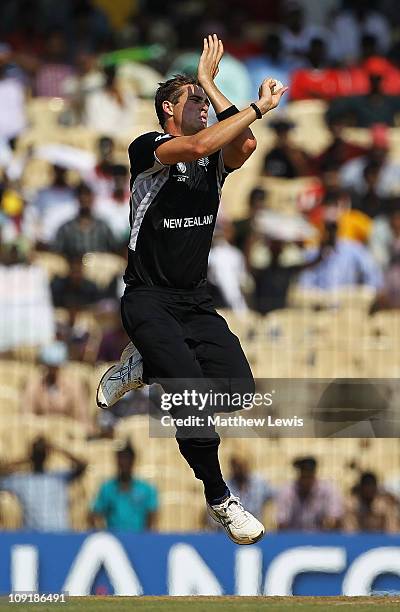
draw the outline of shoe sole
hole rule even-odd
[[[118,370],[119,364],[109,367],[101,378],[99,384],[97,388],[96,397],[96,402],[98,407],[102,409],[106,410],[112,407],[123,395],[129,391],[138,389],[144,386],[143,382],[132,383],[132,386],[124,392],[124,394],[120,397],[112,404],[108,404],[100,399],[100,393],[102,393],[101,388],[102,384],[105,379],[110,373],[113,370]]]
[[[263,531],[258,535],[253,538],[249,541],[245,542],[236,540],[226,528],[220,523],[225,530],[228,535],[228,536],[235,544],[240,545],[252,545],[258,542],[263,538],[265,534],[265,530],[261,530]]]
[[[245,541],[239,541],[235,539],[227,527],[226,528],[220,520],[219,520],[218,516],[213,513],[212,509],[207,505],[208,514],[222,527],[229,537],[235,544],[240,545],[251,545],[256,543],[264,537],[265,533],[265,528],[263,527],[262,531],[257,535],[252,538],[251,541],[243,542]]]

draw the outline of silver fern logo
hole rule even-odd
[[[186,164],[183,162],[178,162],[177,165],[177,169],[180,171],[178,172],[185,173],[186,171]]]

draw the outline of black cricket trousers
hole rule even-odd
[[[215,380],[215,390],[241,394],[254,392],[254,380],[248,363],[238,339],[230,330],[225,320],[215,310],[212,300],[205,287],[188,290],[153,287],[127,287],[121,302],[122,321],[128,335],[141,354],[144,362],[144,379],[159,382],[165,393],[181,393],[185,389],[209,390]],[[194,472],[195,476],[203,482],[206,499],[211,502],[226,495],[227,488],[222,476],[218,456],[219,437],[213,427],[206,427],[199,436],[198,430],[191,431],[177,427],[176,437],[180,451]],[[185,406],[172,412],[173,416],[180,417],[191,414],[192,407]]]

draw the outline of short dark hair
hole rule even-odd
[[[165,122],[165,115],[162,106],[163,102],[167,100],[174,104],[177,102],[182,92],[182,86],[192,84],[197,86],[198,82],[195,77],[179,74],[173,76],[173,78],[169,79],[165,82],[160,82],[155,95],[155,110],[161,127],[164,128]]]
[[[249,195],[249,203],[250,207],[254,205],[257,201],[266,199],[267,193],[265,189],[261,187],[257,186],[251,190],[251,191]]]
[[[134,461],[136,457],[136,453],[134,448],[131,443],[130,440],[126,440],[124,444],[118,448],[117,447],[116,454],[117,456],[121,456],[125,455],[128,456]]]
[[[293,460],[293,467],[299,470],[300,471],[306,471],[315,472],[317,467],[317,460],[312,456],[309,456],[305,457],[299,457]]]
[[[377,478],[374,472],[362,472],[360,476],[360,486],[365,486],[372,485],[377,486]]]
[[[78,197],[85,194],[93,194],[93,189],[86,183],[82,181],[76,186],[75,192],[77,197]]]

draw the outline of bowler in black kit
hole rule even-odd
[[[129,147],[131,174],[131,231],[125,277],[126,288],[121,307],[123,324],[131,340],[121,357],[121,361],[106,372],[100,382],[96,401],[102,408],[110,408],[126,391],[143,385],[143,381],[158,381],[166,393],[181,393],[189,387],[202,391],[212,388],[228,392],[251,393],[255,390],[252,374],[237,337],[230,331],[226,322],[215,310],[206,286],[207,264],[223,184],[229,174],[242,165],[256,149],[256,139],[248,126],[276,106],[287,89],[270,77],[261,82],[258,100],[240,112],[219,90],[214,81],[223,52],[223,45],[216,35],[209,35],[204,41],[196,79],[179,74],[158,87],[155,98],[155,110],[163,131],[141,134]],[[218,458],[219,437],[214,428],[205,426],[202,431],[177,428],[176,436],[181,453],[203,485],[209,514],[225,528],[229,537],[238,544],[253,544],[264,535],[264,526],[244,508],[237,497],[232,496],[223,479]],[[219,122],[207,128],[208,111],[211,103]],[[195,414],[193,406],[181,406],[173,415]]]

